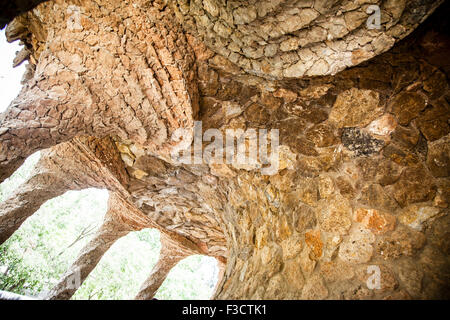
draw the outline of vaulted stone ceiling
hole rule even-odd
[[[348,67],[356,65],[390,49],[395,42],[409,34],[443,1],[406,1],[390,0],[386,1],[374,0],[365,1],[313,0],[277,0],[251,1],[197,0],[192,1],[177,0],[177,8],[182,16],[185,28],[202,39],[209,48],[222,55],[251,74],[277,79],[334,74]],[[373,12],[369,8],[374,5],[380,6],[381,29],[368,29],[366,23]]]
[[[9,177],[32,152],[45,149],[30,179],[12,196],[0,204],[0,241],[6,240],[42,203],[68,190],[98,187],[110,190],[109,208],[104,225],[47,298],[55,299],[70,298],[75,289],[65,287],[66,279],[81,267],[84,280],[107,249],[125,233],[150,227],[162,231],[165,251],[136,298],[151,298],[173,265],[187,255],[200,253],[218,258],[222,271],[215,298],[392,299],[448,297],[450,279],[448,235],[449,169],[449,142],[448,37],[434,27],[445,22],[445,10],[404,42],[393,44],[409,34],[437,8],[442,1],[213,1],[149,1],[57,0],[45,2],[10,22],[5,33],[10,41],[20,40],[26,45],[14,62],[29,61],[23,90],[0,117],[0,181]],[[172,134],[182,127],[188,142],[195,145],[195,121],[202,121],[202,133],[210,129],[279,130],[279,170],[271,176],[261,173],[261,158],[251,164],[210,162],[204,158],[190,164],[181,164],[170,155],[178,146]],[[381,16],[380,29],[367,29],[368,6],[379,5]],[[367,284],[369,267],[378,266],[382,284],[376,289]]]

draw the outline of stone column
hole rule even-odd
[[[41,173],[34,175],[6,200],[0,203],[0,245],[8,239],[21,225],[24,221],[38,210],[42,204],[49,200],[62,194],[68,190],[65,186],[62,180],[58,179],[54,174],[47,172],[41,172]]]
[[[181,248],[162,234],[161,237],[161,246],[160,255],[158,261],[152,270],[149,276],[146,280],[141,287],[139,292],[135,298],[137,300],[149,300],[153,298],[160,287],[166,278],[171,269],[175,266],[178,262],[192,254],[190,252]]]

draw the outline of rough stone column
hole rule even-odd
[[[0,181],[4,180],[14,172],[29,154],[41,149],[47,148],[82,134],[98,137],[117,136],[124,140],[130,140],[161,154],[168,155],[174,143],[171,139],[171,134],[180,127],[192,130],[194,117],[198,109],[198,95],[194,54],[187,41],[185,34],[170,8],[163,3],[139,1],[133,7],[119,1],[112,5],[110,1],[82,1],[78,6],[63,2],[59,3],[61,16],[54,15],[54,3],[43,3],[33,11],[18,17],[7,26],[6,35],[8,41],[22,40],[27,46],[28,54],[18,56],[17,61],[29,60],[30,64],[26,76],[26,84],[19,96],[0,117]],[[115,20],[121,16],[129,16],[130,20],[126,28]]]
[[[17,191],[12,194],[8,199],[0,203],[0,244],[6,241],[21,225],[24,221],[38,210],[42,204],[49,200],[62,194],[68,190],[62,180],[57,178],[54,174],[46,170],[44,171],[32,176],[29,180],[19,187]],[[38,166],[35,172],[39,172],[39,169],[44,169]]]
[[[188,251],[184,250],[178,245],[171,241],[165,236],[161,235],[161,246],[160,255],[158,261],[151,271],[150,275],[140,288],[139,292],[135,298],[137,300],[149,300],[153,298],[157,291],[163,283],[171,269],[180,261],[188,256],[192,254]]]
[[[102,225],[96,233],[91,241],[84,247],[76,260],[66,272],[55,287],[51,291],[46,298],[52,300],[59,300],[70,299],[95,267],[106,252],[116,241],[134,229],[124,221],[124,216],[128,213],[123,211],[124,207],[120,204],[123,200],[115,194],[111,193],[108,203],[108,210],[105,215],[104,221]]]
[[[20,167],[28,156],[39,150],[45,149],[71,139],[76,135],[77,129],[70,132],[64,129],[67,123],[67,119],[60,121],[56,118],[58,101],[51,98],[36,87],[31,90],[23,90],[6,111],[0,115],[0,183],[9,177],[16,169]],[[70,104],[66,104],[65,108],[70,109]],[[43,115],[50,114],[56,115],[53,117]]]

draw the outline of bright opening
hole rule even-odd
[[[23,48],[19,45],[19,41],[10,44],[6,40],[5,29],[0,31],[0,51],[2,55],[2,59],[0,59],[0,112],[4,112],[13,99],[16,98],[22,88],[21,81],[26,68],[26,63],[22,63],[19,67],[13,68],[12,66],[17,50],[18,52]]]

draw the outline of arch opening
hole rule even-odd
[[[93,188],[79,191],[68,191],[61,196],[46,201],[32,216],[28,218],[14,234],[0,246],[0,290],[8,291],[33,297],[42,298],[67,269],[70,264],[77,256],[79,252],[89,241],[100,224],[106,211],[107,191]]]

